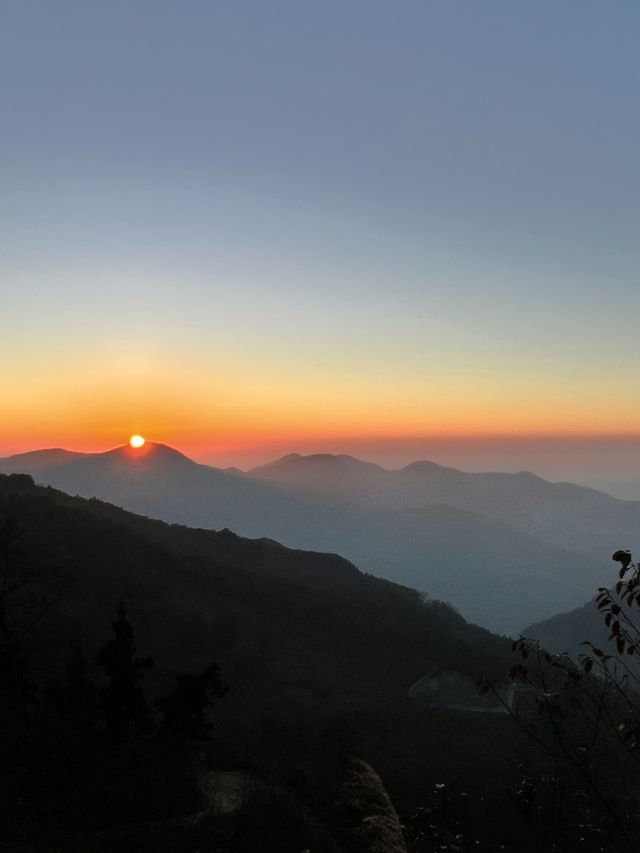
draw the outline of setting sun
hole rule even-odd
[[[140,435],[136,434],[131,436],[129,442],[132,448],[141,448],[145,443],[145,439]]]

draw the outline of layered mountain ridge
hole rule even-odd
[[[498,631],[517,634],[525,624],[539,621],[589,599],[602,580],[613,543],[631,547],[640,519],[640,503],[618,500],[595,490],[566,483],[551,483],[528,472],[471,474],[423,460],[394,471],[347,456],[291,454],[246,473],[203,465],[164,445],[149,443],[139,450],[123,447],[98,454],[76,454],[59,450],[36,452],[0,461],[0,471],[24,471],[40,482],[83,497],[97,497],[136,512],[169,522],[212,529],[229,528],[244,536],[273,538],[291,547],[340,553],[364,570],[414,587],[435,598],[450,601],[468,619]]]
[[[472,675],[505,675],[510,657],[508,642],[466,621],[443,603],[425,602],[417,591],[364,574],[346,560],[336,555],[289,549],[271,540],[248,540],[228,531],[198,530],[145,518],[97,500],[76,499],[54,489],[35,486],[31,478],[23,475],[0,476],[0,521],[9,520],[17,538],[11,544],[12,571],[17,577],[22,569],[40,578],[38,594],[46,599],[49,587],[56,587],[56,601],[48,623],[44,659],[60,660],[75,634],[84,637],[90,648],[97,647],[109,629],[109,622],[119,602],[124,602],[137,627],[140,645],[165,662],[165,667],[199,668],[215,657],[232,678],[270,683],[278,693],[285,686],[329,685],[347,691],[357,682],[360,690],[405,695],[412,683],[436,665]]]

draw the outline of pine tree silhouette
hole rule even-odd
[[[141,732],[151,729],[152,723],[144,692],[139,684],[144,672],[152,668],[154,662],[152,657],[137,658],[134,643],[134,630],[127,618],[124,605],[120,604],[112,624],[114,636],[99,652],[96,659],[109,679],[109,684],[101,693],[101,705],[106,718],[108,733],[117,743],[126,741],[132,724]]]

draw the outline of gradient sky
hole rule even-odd
[[[133,431],[177,445],[200,458],[232,460],[263,449],[368,448],[368,459],[397,442],[494,436],[640,435],[638,364],[640,176],[640,4],[629,2],[483,0],[268,2],[0,0],[0,455],[45,445],[99,450],[121,442]]]

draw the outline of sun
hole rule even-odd
[[[130,437],[129,442],[132,448],[141,448],[145,443],[145,439],[141,435],[135,434]]]

